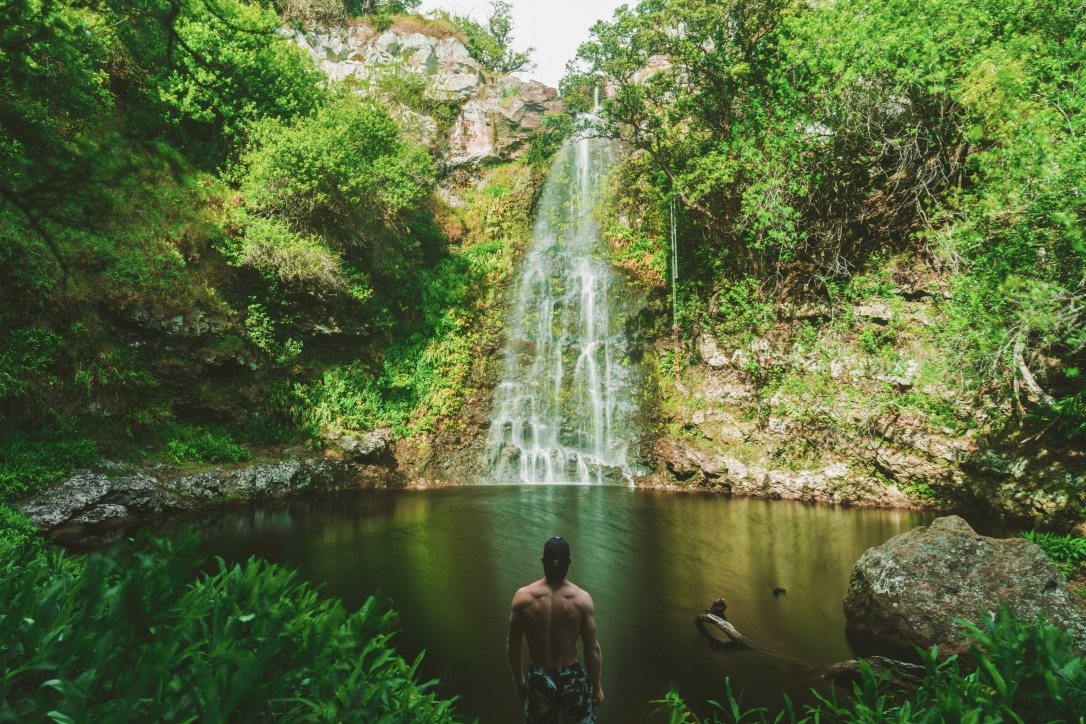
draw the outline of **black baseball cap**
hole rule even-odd
[[[560,567],[570,561],[570,547],[567,541],[563,538],[559,536],[554,536],[545,543],[543,554],[544,559],[547,567]]]

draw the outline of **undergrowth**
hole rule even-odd
[[[1022,532],[1021,537],[1039,546],[1052,561],[1065,579],[1078,570],[1086,565],[1086,538],[1081,538],[1068,535],[1063,535],[1047,532],[1039,532],[1034,530]]]
[[[673,724],[706,724],[835,722],[840,724],[883,722],[1057,722],[1082,722],[1086,704],[1086,669],[1083,658],[1072,653],[1072,636],[1039,620],[1029,623],[1019,622],[1005,606],[998,618],[986,617],[978,626],[958,620],[971,641],[970,654],[977,667],[965,666],[956,654],[939,662],[937,648],[919,652],[925,671],[923,680],[914,692],[905,690],[886,675],[877,676],[866,662],[861,664],[861,679],[843,699],[835,693],[825,696],[815,692],[818,702],[798,712],[786,695],[781,712],[773,716],[767,708],[745,709],[726,679],[724,703],[708,702],[714,711],[703,718],[692,712],[675,689],[659,702]]]
[[[237,444],[228,430],[218,427],[199,428],[183,426],[175,426],[167,431],[167,449],[175,463],[236,463],[251,460],[253,456],[248,449]]]
[[[82,557],[51,549],[20,550],[8,536],[0,535],[0,683],[0,721],[280,721],[453,722],[452,701],[439,699],[432,691],[435,682],[419,683],[420,658],[408,663],[391,646],[394,613],[382,610],[371,597],[356,613],[348,613],[340,602],[319,597],[314,587],[289,570],[255,560],[232,566],[219,560],[212,572],[201,572],[196,536],[188,532],[177,541],[141,540],[113,550]]]
[[[13,501],[58,481],[71,472],[94,464],[100,459],[96,442],[57,431],[50,430],[34,435],[14,433],[0,439],[0,502]]]

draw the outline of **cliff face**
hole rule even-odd
[[[396,107],[398,98],[388,90],[397,85],[409,84],[421,87],[423,98],[431,104],[454,109],[455,118],[450,124],[439,121],[425,109],[413,109],[400,105],[397,109],[402,121],[433,149],[446,173],[513,160],[525,150],[531,133],[541,128],[543,115],[563,110],[557,91],[538,82],[487,72],[457,37],[438,31],[395,25],[382,33],[364,25],[338,28],[282,31],[304,49],[331,80],[353,85],[360,93],[382,95]]]
[[[692,347],[681,350],[685,368],[677,381],[663,375],[657,429],[645,442],[651,474],[640,481],[646,486],[705,488],[736,495],[876,506],[967,509],[1040,526],[1071,527],[1086,518],[1086,458],[1073,442],[1043,444],[989,424],[992,418],[1010,415],[964,393],[946,373],[945,351],[934,345],[928,331],[941,325],[945,291],[936,277],[927,288],[913,289],[904,284],[883,296],[846,305],[781,303],[771,311],[775,320],[760,333],[748,336],[700,332]],[[657,357],[672,355],[672,339],[660,338],[654,345]]]

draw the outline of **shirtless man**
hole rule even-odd
[[[507,655],[520,701],[524,704],[524,724],[557,724],[560,713],[568,724],[592,724],[596,721],[594,707],[604,700],[601,682],[602,653],[596,637],[593,600],[588,593],[565,578],[571,561],[569,544],[557,535],[546,542],[542,559],[545,577],[517,590],[513,599],[507,638]],[[528,642],[530,665],[526,678],[523,672],[521,642],[525,636]],[[585,669],[577,661],[577,638],[583,642]]]

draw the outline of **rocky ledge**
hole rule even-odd
[[[63,537],[78,536],[100,529],[114,528],[175,513],[207,507],[232,505],[315,492],[358,489],[404,488],[407,479],[399,469],[391,448],[391,430],[378,430],[360,435],[342,435],[333,440],[332,452],[322,454],[297,452],[287,459],[246,465],[221,466],[197,472],[183,473],[166,465],[146,470],[127,465],[105,462],[97,469],[82,472],[42,490],[18,503],[22,513],[44,532]]]
[[[1022,621],[1033,621],[1042,615],[1045,621],[1069,633],[1079,654],[1086,652],[1086,601],[1069,589],[1051,561],[1037,545],[1020,538],[996,539],[978,535],[961,517],[951,516],[937,519],[928,527],[919,527],[867,551],[854,566],[844,606],[848,629],[878,640],[902,646],[928,648],[937,644],[940,658],[968,652],[969,644],[956,622],[957,618],[976,624],[985,615],[997,616],[1005,604]]]

